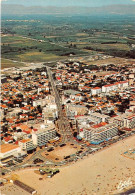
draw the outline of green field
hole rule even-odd
[[[42,52],[32,51],[33,52],[28,52],[24,54],[17,55],[17,58],[20,59],[22,60],[20,61],[33,62],[38,62],[53,61],[63,59],[62,55],[61,57],[53,54],[46,54]]]
[[[110,55],[118,57],[135,58],[135,52],[132,46],[135,42],[135,33],[134,16],[118,16],[116,17],[112,15],[108,16],[86,16],[56,17],[52,15],[30,15],[28,16],[5,16],[5,18],[2,18],[2,33],[3,35],[1,41],[2,58],[20,61],[29,62],[37,62],[50,61],[62,59],[67,59],[70,55],[77,56],[95,54],[99,52]]]
[[[2,56],[3,58],[7,58],[8,59],[26,62],[37,62],[50,61],[62,59],[66,58],[66,56],[68,56],[72,53],[74,53],[74,55],[86,54],[86,52],[80,50],[75,48],[70,48],[62,46],[61,46],[58,44],[51,43],[47,41],[43,42],[41,42],[37,40],[33,40],[30,38],[26,38],[15,35],[16,36],[6,35],[8,36],[3,36],[1,40]]]
[[[124,47],[124,50],[129,51],[130,51],[130,47],[128,45],[120,43],[112,44],[103,44],[97,43],[93,44],[93,43],[90,44],[86,42],[83,42],[79,43],[75,42],[74,44],[76,44],[78,48],[82,49],[86,47],[91,47],[93,50],[98,49],[106,50],[110,49],[123,50]]]

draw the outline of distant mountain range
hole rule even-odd
[[[56,15],[89,15],[98,14],[102,14],[127,15],[132,14],[130,15],[135,15],[135,5],[115,5],[99,7],[77,7],[79,6],[73,7],[46,7],[36,6],[26,7],[22,5],[15,5],[3,4],[1,5],[2,15],[22,15],[33,14]]]

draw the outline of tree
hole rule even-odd
[[[115,113],[112,109],[109,114],[109,116],[113,116]]]
[[[93,75],[93,79],[95,80],[97,76],[95,75]]]
[[[41,112],[42,114],[42,109],[40,105],[38,105],[37,108],[40,114]]]

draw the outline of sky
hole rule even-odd
[[[63,7],[68,6],[77,6],[94,7],[107,5],[120,4],[118,5],[123,4],[128,4],[132,5],[131,4],[135,5],[135,0],[0,0],[1,3],[2,1],[2,4],[18,4],[28,6],[56,6],[60,7],[59,6]]]

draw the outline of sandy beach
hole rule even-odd
[[[130,179],[133,185],[129,184],[128,189],[135,185],[135,160],[126,157],[122,155],[127,150],[135,148],[135,135],[110,146],[110,147],[82,159],[77,162],[66,167],[60,168],[60,173],[51,178],[47,178],[39,181],[39,178],[43,177],[37,174],[32,170],[24,170],[16,172],[18,175],[20,180],[26,183],[37,190],[38,194],[43,195],[103,195],[116,194],[123,191],[117,190],[118,185],[120,181],[124,182]],[[4,193],[4,189],[2,192]]]

